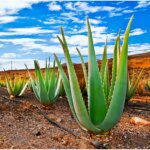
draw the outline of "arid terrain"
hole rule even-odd
[[[120,121],[110,132],[106,132],[98,135],[91,134],[84,131],[80,129],[73,117],[70,111],[66,98],[60,98],[54,105],[45,107],[38,102],[35,98],[33,93],[29,91],[21,98],[18,98],[14,100],[10,100],[6,98],[8,95],[5,89],[0,88],[0,95],[2,95],[0,98],[0,148],[21,148],[25,149],[30,148],[88,148],[96,148],[92,143],[94,142],[98,146],[97,148],[146,148],[150,148],[149,145],[150,136],[149,135],[150,130],[150,126],[142,126],[136,125],[131,122],[131,117],[139,117],[143,119],[149,120],[149,116],[150,104],[149,106],[150,97],[146,96],[141,97],[137,96],[134,97],[136,105],[140,104],[140,107],[136,109],[130,106],[127,106],[124,111],[124,113]],[[35,106],[35,105],[39,107],[51,119],[70,130],[79,136],[77,137],[55,126],[48,122]],[[138,110],[144,106],[145,110]],[[141,99],[140,102],[137,100]],[[130,105],[134,103],[132,102]]]

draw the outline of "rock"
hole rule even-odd
[[[144,125],[142,126],[150,125],[150,122],[141,118],[137,117],[132,117],[130,120],[131,123],[137,125]]]
[[[56,121],[57,122],[59,123],[63,121],[62,120],[61,118],[57,118]]]
[[[109,149],[110,147],[109,143],[103,143],[99,141],[92,141],[92,145],[97,149]]]
[[[33,135],[36,136],[40,136],[41,134],[41,132],[36,130],[36,131],[33,132]]]

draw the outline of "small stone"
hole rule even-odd
[[[41,132],[40,131],[36,131],[32,133],[36,136],[40,136],[41,134]]]
[[[92,143],[93,147],[94,145],[96,149],[110,149],[110,147],[109,143],[103,143],[99,141],[93,141]]]
[[[150,125],[150,122],[141,118],[137,117],[132,117],[130,120],[131,123],[137,125],[144,125],[142,126],[146,125]]]
[[[57,122],[59,123],[63,121],[62,120],[61,118],[57,118],[56,121]]]
[[[103,143],[102,143],[98,141],[92,141],[92,145],[97,149],[103,148]]]

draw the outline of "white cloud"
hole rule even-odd
[[[23,50],[29,51],[35,48],[38,49],[40,48],[37,46],[38,41],[39,42],[45,42],[45,40],[44,39],[40,39],[28,38],[21,38],[17,39],[0,39],[0,42],[7,43],[12,43],[14,45],[19,45],[23,47],[24,48],[19,49],[21,50],[25,51]]]
[[[137,29],[132,30],[130,34],[131,36],[135,36],[143,34],[147,32],[146,30],[142,30],[141,28],[137,28]]]
[[[72,20],[73,22],[80,23],[84,23],[84,20],[86,19],[81,18],[83,19],[79,19],[77,16],[78,14],[74,12],[70,12],[66,13],[61,13],[61,16],[65,17],[64,18],[64,20]]]
[[[55,2],[51,2],[48,6],[50,11],[58,11],[62,9],[60,5],[59,5]]]
[[[22,38],[18,39],[0,39],[0,42],[8,43],[8,42],[13,44],[14,45],[18,45],[23,47],[18,50],[23,51],[28,51],[28,52],[30,51],[35,52],[33,51],[39,50],[43,52],[50,53],[58,53],[62,54],[63,52],[61,47],[60,44],[56,46],[57,45],[49,45],[45,44],[45,40],[43,39],[26,38],[25,38]]]
[[[98,20],[96,19],[90,19],[90,23],[96,25],[101,23],[102,22],[99,18]]]
[[[59,19],[60,20],[52,18],[51,18],[49,19],[48,20],[43,22],[45,24],[63,24],[65,22]]]
[[[8,23],[13,22],[19,18],[20,17],[14,16],[0,16],[0,24],[4,24]]]
[[[66,9],[75,10],[75,8],[72,2],[67,2],[65,5]]]
[[[109,12],[115,10],[115,7],[107,6],[88,6],[90,5],[86,2],[69,2],[65,4],[66,9],[68,9],[74,11],[81,12],[79,11],[84,11],[86,13],[94,13],[100,11],[105,11]]]
[[[150,43],[138,43],[136,44],[130,44],[129,46],[129,50],[130,54],[135,54],[139,53],[150,52]]]
[[[128,9],[121,12],[126,13],[132,13],[136,11],[134,10],[128,10]]]
[[[6,36],[21,35],[26,35],[41,34],[48,33],[52,33],[55,31],[51,30],[43,29],[40,27],[32,27],[28,28],[24,27],[26,28],[11,28],[7,29],[7,32],[0,32],[0,36]]]
[[[0,48],[1,48],[5,45],[2,44],[0,44]]]
[[[111,17],[122,16],[122,13],[120,12],[110,12],[109,16]]]
[[[17,56],[17,54],[15,53],[5,53],[1,55],[0,58],[7,58],[5,59],[10,58],[16,58]]]
[[[28,8],[30,9],[32,6],[32,4],[36,4],[42,2],[47,2],[51,0],[10,0],[12,1],[8,0],[0,0],[0,16],[5,15],[10,15],[15,14],[21,10],[21,9]]]
[[[107,27],[103,26],[91,26],[92,33],[97,34],[95,33],[99,34],[102,33],[106,33]],[[86,25],[77,32],[79,33],[87,33],[88,30]],[[91,20],[91,19],[90,18],[90,20]]]
[[[136,9],[140,8],[144,8],[150,6],[150,2],[148,1],[138,1],[140,2],[136,2],[138,3],[136,7],[134,8]]]
[[[87,35],[72,35],[70,36],[65,36],[66,39],[69,46],[78,47],[84,47],[88,45],[88,39]],[[114,33],[106,34],[102,32],[104,31],[100,32],[100,29],[99,32],[97,32],[93,32],[93,38],[94,44],[104,43],[106,40],[106,38],[108,38],[108,42],[113,41],[116,37],[116,35]],[[53,35],[54,38],[52,38],[49,40],[53,43],[59,44],[59,42],[57,38],[56,37],[55,39],[56,35]],[[96,28],[95,28],[95,31],[98,29]],[[92,31],[94,31],[93,29]]]

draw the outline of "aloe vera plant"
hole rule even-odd
[[[128,74],[128,76],[127,91],[126,98],[126,102],[128,102],[135,94],[139,84],[141,80],[143,74],[143,70],[142,69],[138,76],[136,79],[134,72],[134,70],[131,78],[131,80]]]
[[[61,81],[61,76],[59,75],[57,76],[55,68],[55,63],[54,61],[53,69],[50,69],[50,62],[48,65],[46,61],[45,76],[44,73],[43,75],[38,62],[38,61],[35,60],[34,62],[35,70],[35,80],[33,80],[33,79],[28,69],[29,68],[27,68],[30,79],[34,93],[36,97],[42,104],[47,105],[55,102],[57,99],[60,93]]]
[[[54,54],[58,67],[59,71],[61,75],[64,86],[70,107],[73,114],[80,127],[90,132],[99,133],[104,130],[108,130],[112,128],[119,120],[121,116],[123,111],[126,94],[127,76],[127,62],[128,46],[128,42],[130,27],[133,17],[132,17],[129,22],[125,33],[124,40],[121,53],[120,52],[119,67],[116,71],[117,65],[115,58],[117,57],[117,51],[115,50],[115,55],[113,63],[113,73],[116,74],[116,77],[112,79],[112,84],[109,91],[113,90],[109,97],[110,97],[110,103],[108,107],[107,102],[106,96],[104,90],[104,86],[102,83],[102,77],[97,64],[92,35],[89,21],[87,18],[88,34],[88,59],[89,57],[88,64],[88,77],[87,81],[88,101],[88,108],[86,108],[81,92],[75,71],[69,52],[66,40],[64,34],[63,30],[61,27],[62,40],[58,35],[58,38],[62,46],[67,62],[67,66],[69,77],[69,81],[56,55]],[[105,75],[107,75],[107,69],[104,69]],[[105,76],[103,79],[106,83],[107,80]],[[116,49],[117,45],[116,43],[114,49]],[[107,68],[107,61],[105,68]]]
[[[5,71],[5,81],[8,93],[9,93],[10,97],[10,98],[14,98],[17,97],[22,96],[22,95],[25,91],[29,82],[30,81],[25,80],[27,79],[22,79],[19,77],[18,76],[8,77],[7,73]]]

